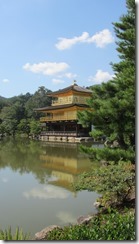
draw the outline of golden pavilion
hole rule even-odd
[[[54,92],[48,93],[50,94],[46,95],[52,98],[52,102],[51,106],[36,109],[36,111],[41,112],[45,115],[39,119],[43,127],[43,130],[40,136],[41,141],[42,140],[49,141],[75,141],[76,137],[76,141],[81,140],[81,138],[89,137],[89,131],[92,129],[88,127],[85,128],[79,123],[77,115],[78,111],[82,111],[88,109],[89,109],[87,103],[87,99],[91,97],[92,91],[84,87],[78,86],[74,81],[73,85],[67,87]]]

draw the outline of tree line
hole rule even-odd
[[[1,136],[6,135],[10,135],[14,136],[18,133],[25,134],[28,136],[31,134],[39,134],[41,130],[39,119],[42,115],[41,113],[37,113],[33,110],[36,108],[49,106],[51,103],[51,98],[47,96],[47,94],[52,91],[48,89],[43,86],[42,86],[38,88],[38,90],[33,94],[27,93],[23,95],[16,96],[9,98],[0,97],[0,134]]]

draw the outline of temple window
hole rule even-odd
[[[77,103],[78,101],[78,97],[74,97],[74,102]]]

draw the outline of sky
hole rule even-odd
[[[32,94],[42,86],[52,91],[55,91],[64,88],[73,84],[73,80],[76,80],[77,84],[85,87],[106,82],[114,77],[114,72],[110,63],[115,63],[119,62],[118,52],[116,50],[116,38],[112,22],[119,22],[121,16],[127,12],[126,5],[126,0],[19,0],[0,0],[0,77],[0,96],[7,97],[17,96],[28,92]]]

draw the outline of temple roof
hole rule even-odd
[[[73,91],[87,93],[92,93],[92,91],[84,87],[78,86],[77,84],[73,84],[73,85],[67,87],[63,89],[61,89],[57,91],[49,93],[48,92],[48,96],[51,96],[56,95],[61,93],[65,93],[69,91]]]
[[[67,104],[54,106],[50,106],[41,108],[37,108],[33,110],[36,111],[40,112],[39,111],[41,112],[42,111],[54,110],[66,108],[75,107],[73,106],[82,107],[89,107],[85,104],[79,104],[73,103],[75,104],[71,103],[73,104]]]

